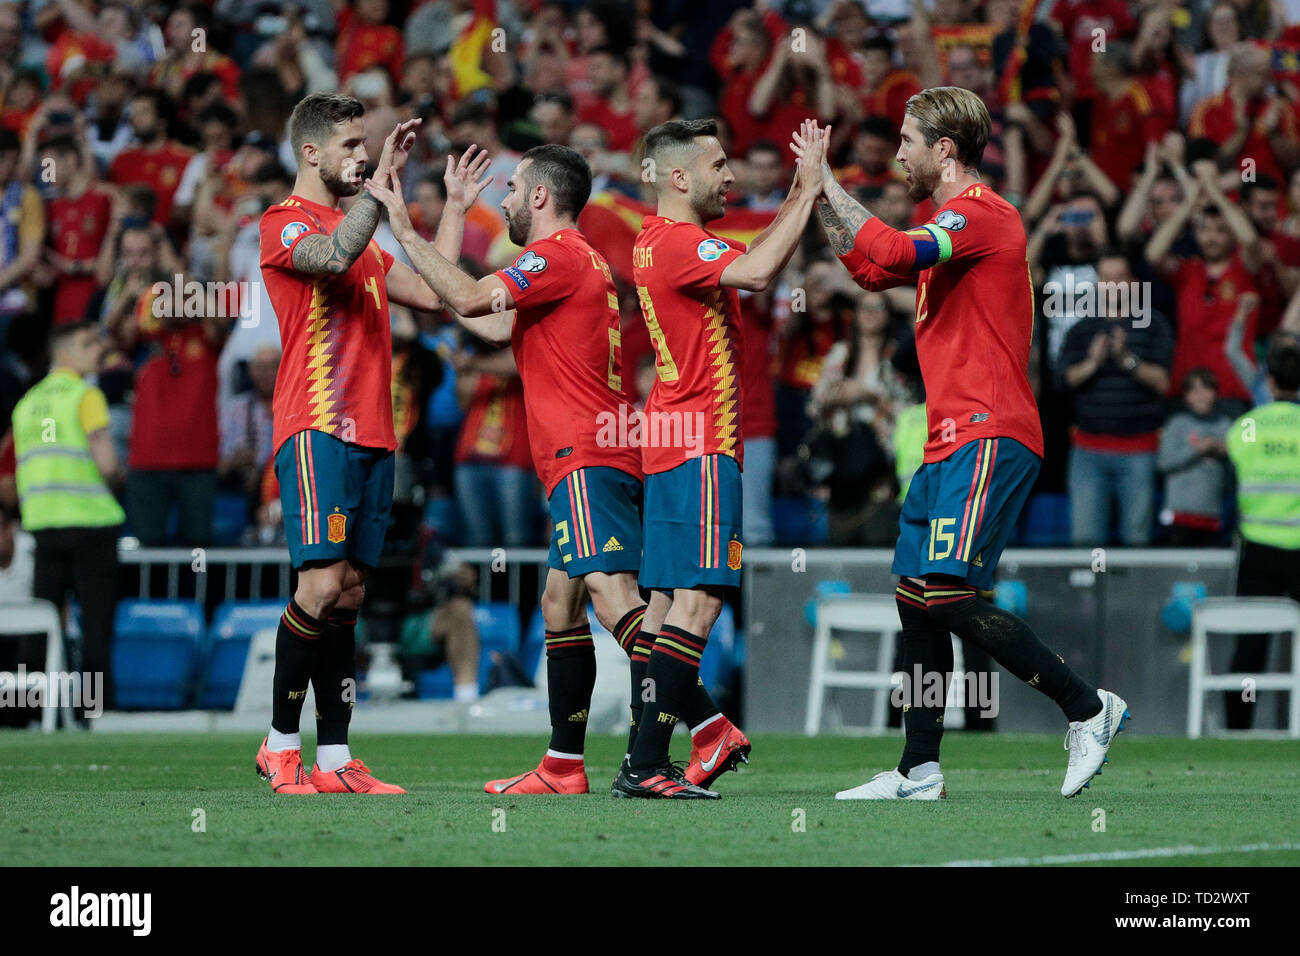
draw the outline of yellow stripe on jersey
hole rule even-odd
[[[336,416],[333,383],[333,369],[329,362],[328,347],[326,342],[327,306],[319,279],[313,286],[308,316],[307,343],[307,361],[308,399],[311,410],[313,428],[332,434],[336,429]]]
[[[715,436],[719,442],[718,453],[733,454],[736,441],[736,371],[733,353],[726,327],[722,289],[714,289],[706,301],[708,307],[705,315],[707,340],[711,346],[714,386],[714,418]]]

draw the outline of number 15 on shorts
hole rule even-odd
[[[956,525],[956,518],[936,518],[930,520],[929,560],[936,561],[945,559],[952,555],[955,542],[955,534],[951,529]]]

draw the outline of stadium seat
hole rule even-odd
[[[1021,543],[1027,546],[1050,547],[1064,547],[1070,545],[1070,507],[1068,495],[1056,493],[1039,493],[1031,496],[1025,508],[1025,514],[1021,524]]]
[[[201,709],[230,710],[234,708],[245,667],[252,635],[263,629],[277,629],[286,603],[279,600],[254,602],[227,601],[219,605],[213,617],[206,644],[197,707]]]
[[[421,671],[416,675],[416,697],[423,700],[430,699],[451,700],[454,696],[454,678],[449,665],[444,664],[437,668]]]
[[[780,544],[795,543],[802,545],[816,545],[825,543],[829,536],[828,514],[825,503],[815,498],[774,497],[772,504],[775,541]]]
[[[1202,737],[1205,694],[1216,691],[1242,692],[1247,679],[1255,691],[1281,691],[1289,694],[1287,737],[1300,739],[1300,604],[1287,598],[1253,597],[1207,598],[1195,606],[1192,612],[1192,654],[1188,708],[1187,733],[1191,739]],[[1209,636],[1281,633],[1290,645],[1290,672],[1210,674]]]
[[[1162,621],[1169,630],[1178,634],[1187,634],[1191,630],[1194,607],[1207,598],[1207,586],[1202,582],[1179,581],[1172,584],[1170,596],[1162,608]]]
[[[805,615],[810,627],[816,627],[816,610],[818,602],[838,596],[851,594],[852,590],[850,583],[843,580],[820,580],[814,584],[814,595],[805,605]]]
[[[889,698],[893,683],[893,666],[897,636],[901,630],[895,598],[881,595],[849,595],[822,601],[817,609],[805,727],[805,734],[812,737],[820,732],[826,690],[833,688],[850,688],[875,691],[870,730],[885,730]],[[879,635],[876,669],[872,670],[845,671],[837,668],[832,648],[832,630]],[[836,714],[832,717],[838,731],[844,727]]]
[[[519,656],[525,672],[536,681],[539,667],[543,664],[545,653],[545,624],[540,604],[532,615],[525,633]]]
[[[699,667],[699,676],[710,695],[716,699],[726,694],[735,670],[735,652],[736,634],[734,612],[729,604],[724,604],[709,636]]]
[[[492,652],[505,653],[518,656],[520,652],[520,628],[518,611],[512,604],[503,602],[475,604],[474,617],[480,643],[479,685],[481,694],[489,690],[489,679],[494,663],[492,659]]]
[[[219,493],[214,497],[212,540],[216,546],[229,546],[238,544],[245,529],[249,523],[248,500],[245,496],[235,494]]]
[[[197,602],[176,600],[126,600],[119,603],[116,613],[112,657],[116,707],[126,710],[167,710],[184,708],[190,703],[204,630],[202,610]]]

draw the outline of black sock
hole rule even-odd
[[[674,726],[682,718],[698,678],[698,666],[707,640],[679,628],[664,625],[655,643],[646,669],[650,698],[646,703],[630,759],[630,766],[637,771],[646,771],[665,766],[670,762],[670,741]]]
[[[316,705],[317,745],[347,745],[350,720],[356,696],[356,653],[355,630],[358,614],[357,609],[334,609],[328,614],[323,627],[320,650],[312,674],[312,683]]]
[[[294,734],[299,732],[301,711],[319,650],[323,623],[305,612],[292,597],[280,619],[277,636],[275,666],[273,680],[273,704],[272,727],[280,733]]]
[[[566,630],[545,632],[549,707],[552,731],[549,749],[560,754],[583,755],[591,698],[596,676],[596,660],[590,627],[585,623]]]
[[[626,753],[631,754],[634,747],[648,694],[646,682],[648,663],[655,643],[656,635],[647,631],[639,631],[635,636],[630,654],[630,727]]]
[[[702,680],[697,673],[696,679],[687,698],[683,704],[683,718],[686,722],[688,729],[692,729],[710,718],[720,714],[720,710],[703,684]]]
[[[613,635],[620,646],[628,656],[631,664],[629,705],[630,717],[628,750],[629,754],[635,737],[636,727],[642,708],[639,678],[644,678],[644,657],[638,667],[636,647],[647,605],[639,605],[626,612],[614,626]]]
[[[911,689],[903,708],[906,744],[897,769],[904,775],[920,764],[939,761],[941,739],[943,734],[946,695],[954,664],[951,636],[947,630],[934,622],[926,609],[924,587],[902,579],[895,592],[902,630],[901,635],[903,646],[902,669],[907,678],[904,687]],[[938,706],[927,705],[926,690],[937,680],[942,680],[943,696]]]
[[[1068,667],[1062,658],[1044,645],[1023,620],[977,596],[974,588],[955,578],[933,583],[930,577],[925,588],[926,604],[932,620],[961,638],[982,648],[1005,669],[1058,704],[1070,722],[1086,720],[1100,712],[1101,702],[1096,690]]]

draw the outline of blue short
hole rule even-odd
[[[921,577],[933,572],[956,576],[981,591],[992,588],[996,566],[1034,484],[1041,465],[1041,459],[1016,440],[1004,437],[972,440],[941,461],[923,464],[912,479],[900,514],[900,533],[891,570],[900,576]]]
[[[661,590],[686,589],[708,586],[739,587],[741,579],[742,545],[742,482],[740,469],[732,456],[713,454],[689,461],[667,471],[645,476],[645,541],[640,580],[642,587]]]
[[[641,513],[643,492],[641,480],[611,466],[582,467],[571,472],[556,485],[549,498],[549,509],[553,527],[548,564],[550,568],[565,571],[570,578],[578,578],[592,572],[613,573],[639,571],[642,544]]]
[[[387,450],[346,443],[323,432],[304,429],[285,441],[275,455],[275,471],[279,484],[283,518],[292,565],[296,570],[308,562],[346,560],[371,568],[378,564],[389,520],[394,490],[394,454]]]

